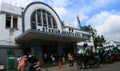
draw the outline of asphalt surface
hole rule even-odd
[[[61,66],[63,67],[59,68],[57,67],[59,66],[54,67],[44,68],[41,69],[41,71],[120,71],[120,62],[115,62],[111,64],[101,64],[99,68],[92,68],[82,69],[78,70],[75,64],[74,65],[73,67],[69,67],[69,65],[67,64]]]

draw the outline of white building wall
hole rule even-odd
[[[105,47],[105,50],[109,50],[113,44],[116,48],[117,46],[120,51],[120,42],[116,42],[112,41],[113,42],[107,42],[102,45]]]
[[[10,4],[4,3],[2,3],[2,5],[1,10],[5,12],[13,13],[14,14],[21,15],[21,11],[22,11],[20,7],[17,7]]]
[[[2,9],[1,11],[3,12],[2,14],[0,11],[0,45],[11,45],[10,41],[11,41],[13,46],[15,43],[14,44],[15,39],[14,41],[15,37],[16,37],[21,34],[22,34],[22,17],[20,17],[22,11],[21,8],[17,7],[15,7],[11,5],[4,3],[3,2],[1,10]],[[6,29],[6,13],[8,13],[12,15],[13,14],[19,15],[18,18],[18,29],[14,30],[14,32],[13,37],[10,37],[10,29]],[[12,38],[12,39],[11,40],[11,38]]]
[[[22,34],[22,18],[20,17],[18,17],[18,30],[15,30],[14,33],[13,39],[14,37],[13,41],[14,40],[13,42],[15,42],[15,37],[20,36],[18,35]]]
[[[1,10],[2,0],[0,0],[0,12]]]
[[[5,16],[7,15],[3,14],[0,14],[0,45],[8,45],[9,37],[9,30],[7,29],[5,29]]]

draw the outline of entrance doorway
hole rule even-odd
[[[55,56],[58,54],[58,50],[55,44],[44,44],[43,47],[43,58],[44,62],[49,63],[53,62],[52,61],[51,56],[57,57]]]
[[[71,53],[73,55],[74,54],[73,49],[74,48],[64,48],[62,49],[63,53],[64,57],[65,55],[65,59],[68,59],[68,53]]]

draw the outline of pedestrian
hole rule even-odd
[[[72,67],[74,65],[73,62],[73,57],[69,52],[68,54],[68,58],[70,67]]]
[[[20,63],[21,57],[22,56],[18,56],[17,60],[18,62],[19,63]]]
[[[47,60],[47,54],[45,52],[44,57],[44,62],[46,66]]]
[[[62,63],[65,64],[65,57],[62,57]]]
[[[23,56],[19,59],[18,66],[18,71],[26,71],[25,68],[26,70],[27,60],[27,56],[25,55]]]
[[[52,53],[51,57],[53,65],[56,65],[56,61],[54,56],[53,55]]]
[[[33,71],[34,69],[34,64],[38,61],[37,57],[32,55],[31,53],[28,58],[28,67],[27,71]]]

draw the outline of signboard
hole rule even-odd
[[[14,59],[14,57],[9,57],[9,59]]]

